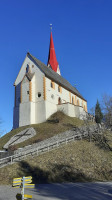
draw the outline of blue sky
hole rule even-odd
[[[88,110],[96,104],[97,99],[101,100],[101,96],[105,93],[112,95],[112,21],[112,0],[31,0],[1,0],[0,3],[0,118],[3,120],[2,127],[5,133],[12,129],[14,97],[14,88],[13,84],[26,55],[28,51],[36,57],[46,64],[47,62],[50,38],[50,31],[49,24],[53,23],[53,37],[57,59],[59,63],[62,76],[68,80],[73,85],[77,84],[77,88],[88,102]]]

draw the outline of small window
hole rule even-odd
[[[34,68],[34,65],[32,65],[32,68]]]
[[[51,88],[55,89],[55,84],[52,80],[51,83]]]
[[[60,86],[58,86],[58,92],[60,92]]]
[[[59,96],[58,101],[58,105],[61,105],[61,98]]]
[[[51,80],[51,88],[53,88],[53,82]]]
[[[58,92],[62,93],[62,87],[60,86],[58,86]]]
[[[29,91],[27,91],[27,94],[29,94]]]
[[[39,91],[38,93],[38,97],[40,98],[41,97],[41,93]]]
[[[27,63],[26,72],[27,74],[29,70],[29,65]]]
[[[51,98],[54,99],[54,95],[52,93]]]

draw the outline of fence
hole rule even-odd
[[[18,161],[22,160],[26,158],[26,156],[34,155],[38,155],[37,156],[45,152],[49,152],[51,150],[55,148],[57,148],[61,145],[63,144],[67,144],[69,142],[76,140],[81,139],[88,136],[88,134],[89,133],[85,132],[81,134],[76,134],[73,136],[68,137],[57,141],[52,143],[46,144],[48,145],[43,145],[42,147],[38,147],[31,149],[30,149],[25,152],[24,151],[20,153],[10,156],[6,157],[2,159],[0,159],[0,168],[6,165],[11,164]]]

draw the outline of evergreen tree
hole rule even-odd
[[[101,121],[103,117],[103,115],[101,111],[100,105],[98,101],[98,99],[95,107],[95,119],[96,123],[101,123]]]

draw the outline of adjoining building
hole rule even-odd
[[[17,77],[14,84],[15,88],[15,102],[13,114],[13,127],[14,129],[22,126],[41,123],[45,121],[54,113],[60,110],[64,112],[67,116],[76,117],[81,119],[86,118],[87,110],[87,102],[75,87],[74,87],[65,79],[61,75],[58,62],[57,61],[53,41],[52,32],[51,31],[49,52],[48,61],[47,65],[46,65],[36,58],[29,53],[28,52],[24,61]]]

